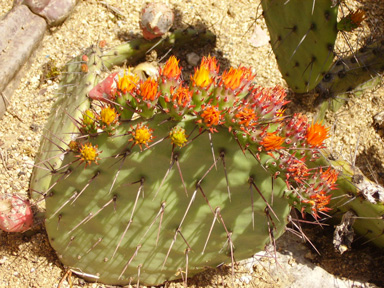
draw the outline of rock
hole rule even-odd
[[[20,5],[15,7],[2,18],[0,22],[0,103],[0,118],[2,117],[7,107],[10,103],[13,92],[17,87],[21,78],[24,74],[23,68],[39,45],[44,36],[47,25],[44,19],[32,13],[28,7],[24,5]]]
[[[188,64],[194,67],[197,66],[198,66],[200,60],[200,56],[194,52],[190,52],[192,53],[188,53],[186,56]]]
[[[140,27],[142,31],[144,39],[151,40],[162,36],[169,31],[173,24],[174,19],[174,15],[171,9],[166,5],[162,3],[149,3],[143,7],[141,12],[140,19]]]
[[[68,16],[69,16],[76,5],[78,0],[14,0],[14,5],[24,4],[30,8],[32,12],[44,18],[49,26],[57,26],[63,23]]]

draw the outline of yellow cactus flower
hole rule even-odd
[[[139,76],[138,76],[130,71],[132,70],[130,68],[127,73],[124,71],[123,77],[120,77],[120,75],[118,75],[117,89],[123,93],[124,94],[125,94],[133,90],[137,85],[139,81]]]
[[[187,138],[185,133],[185,129],[179,126],[175,126],[169,133],[172,144],[176,145],[180,147],[183,147],[187,141]]]
[[[191,76],[191,80],[193,84],[193,86],[204,88],[210,85],[213,81],[212,77],[210,76],[210,72],[208,68],[205,66],[200,66],[200,68],[195,69],[195,72],[193,76]]]
[[[106,106],[101,109],[100,116],[102,123],[108,126],[112,125],[110,124],[115,124],[117,121],[118,115],[115,109],[109,106]]]

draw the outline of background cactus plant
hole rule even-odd
[[[345,32],[350,32],[358,27],[365,17],[363,10],[349,11],[337,22],[338,7],[340,3],[336,1],[262,1],[263,11],[267,26],[271,36],[271,44],[281,72],[289,87],[296,93],[320,93],[316,104],[322,103],[317,109],[316,119],[324,119],[327,110],[337,111],[350,97],[350,92],[356,88],[358,94],[360,90],[374,87],[381,80],[376,78],[382,71],[383,66],[381,56],[382,45],[381,41],[376,41],[372,44],[362,46],[358,52],[352,51],[348,57],[340,57],[332,64],[334,56],[333,48],[338,31]],[[335,208],[333,212],[340,219],[343,213],[353,210],[354,218],[359,219],[354,225],[359,234],[364,235],[380,247],[384,245],[382,234],[383,228],[382,209],[384,190],[381,186],[368,180],[359,169],[344,161],[330,161],[334,168],[343,171],[338,181],[339,189],[335,189],[333,193],[334,200],[331,206]],[[306,16],[298,18],[296,12],[300,10]],[[330,163],[323,158],[318,160],[324,164]],[[304,81],[307,85],[297,84],[297,81]],[[313,77],[314,81],[309,81],[307,77]],[[302,65],[303,60],[308,64]],[[275,15],[282,15],[282,17],[275,17]],[[328,151],[324,154],[330,155]],[[312,54],[309,58],[308,53]]]
[[[322,1],[308,1],[292,0],[288,1],[278,0],[265,0],[261,2],[263,9],[263,13],[270,35],[272,48],[277,60],[282,75],[291,89],[297,93],[304,93],[312,90],[322,79],[329,69],[333,62],[334,56],[334,46],[337,34],[337,18],[338,6],[332,0]],[[300,10],[300,16],[297,14]]]

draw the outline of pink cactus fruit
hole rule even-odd
[[[19,197],[15,195],[11,196],[7,195],[2,195],[0,198],[0,229],[7,232],[24,232],[31,228],[33,224],[33,213],[30,204],[28,200],[24,200]]]
[[[169,31],[173,24],[174,19],[174,15],[172,10],[166,5],[162,3],[149,3],[142,8],[140,20],[140,27],[142,31],[144,39],[151,40],[155,38],[160,37]]]
[[[104,80],[95,86],[88,94],[89,98],[93,100],[103,101],[106,102],[110,102],[111,95],[113,95],[115,90],[116,90],[116,86],[117,72],[110,74],[105,80]]]

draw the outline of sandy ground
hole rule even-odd
[[[109,47],[116,45],[140,32],[138,21],[139,11],[145,1],[113,0],[104,1],[122,13],[123,17],[118,16],[99,1],[87,1],[81,0],[68,20],[61,26],[48,31],[29,71],[23,79],[12,100],[12,104],[0,123],[0,193],[16,194],[26,197],[34,159],[43,133],[46,119],[50,112],[50,107],[55,100],[55,92],[58,86],[58,79],[41,82],[44,64],[53,61],[57,67],[61,67],[72,58],[91,45],[101,39],[107,41]],[[193,69],[186,60],[189,53],[193,52],[200,56],[210,53],[218,57],[223,67],[242,65],[252,66],[257,74],[256,81],[264,86],[286,85],[281,77],[269,44],[254,48],[255,27],[266,30],[257,1],[203,1],[167,1],[176,11],[176,27],[185,27],[189,25],[203,24],[217,35],[217,44],[215,48],[202,47],[192,50],[170,51],[177,54],[187,71]],[[326,122],[333,128],[329,144],[336,156],[357,164],[373,181],[383,179],[384,147],[382,138],[372,124],[372,116],[384,109],[384,88],[376,87],[358,97],[354,97],[349,104],[337,112],[327,115]],[[54,252],[50,247],[42,223],[37,223],[32,232],[25,235],[15,235],[4,233],[0,234],[0,287],[57,287],[65,272]],[[325,259],[316,259],[316,265],[328,265],[331,272],[348,277],[352,275],[364,275],[371,264],[383,260],[383,253],[375,249],[363,247],[364,253],[346,260],[346,264],[352,261],[352,265],[340,268],[341,262],[333,261],[336,256],[330,252],[324,254]],[[349,36],[356,50],[366,35],[378,36],[383,30],[384,6],[378,1],[355,1],[350,7],[358,6],[367,11],[367,20],[354,34]],[[251,282],[243,282],[239,280],[245,268],[240,265],[236,269],[237,287],[284,287],[277,279],[272,279],[268,272],[261,269],[254,269]],[[230,274],[224,269],[205,272],[189,282],[200,287],[229,287],[231,283]],[[301,100],[296,99],[289,108],[288,112],[302,111],[312,117],[312,111],[307,110]],[[72,276],[73,287],[108,287],[98,284],[87,284],[81,279]],[[11,1],[0,0],[0,15],[6,13],[11,7]],[[379,285],[384,285],[382,275],[378,273],[363,281],[372,281]],[[342,51],[347,50],[340,38],[338,49]],[[70,280],[64,280],[61,287],[70,287]],[[372,262],[361,261],[361,255],[371,258]],[[171,287],[182,287],[182,284],[171,284]],[[345,273],[349,268],[353,272]]]

